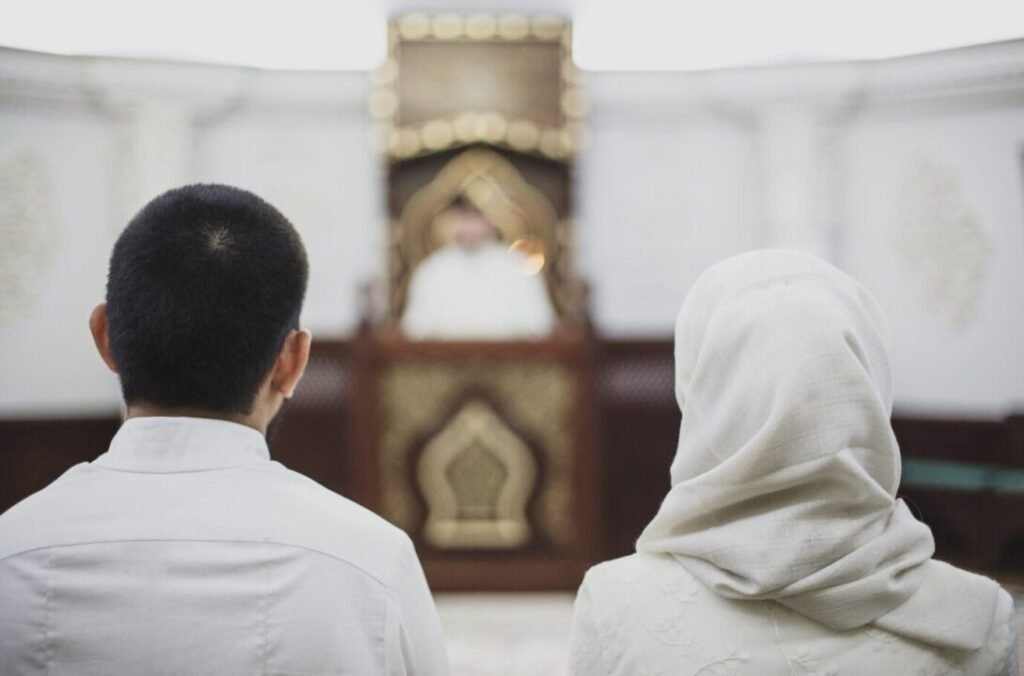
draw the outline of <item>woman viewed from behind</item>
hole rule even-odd
[[[895,497],[900,477],[900,454],[890,423],[892,401],[889,368],[884,344],[885,320],[877,303],[857,282],[819,259],[801,253],[777,250],[741,254],[706,271],[691,289],[678,318],[675,337],[676,396],[683,415],[677,453],[671,467],[671,490],[637,543],[637,554],[596,566],[587,575],[577,598],[571,643],[571,672],[579,676],[660,674],[743,675],[1017,675],[1017,639],[1011,597],[994,582],[934,560],[932,533]]]

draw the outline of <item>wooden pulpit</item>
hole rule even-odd
[[[593,341],[588,335],[564,333],[539,342],[417,342],[366,331],[353,344],[354,386],[351,423],[354,498],[404,529],[414,540],[433,590],[507,590],[574,589],[598,555],[599,513],[593,409]]]

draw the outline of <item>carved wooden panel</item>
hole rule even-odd
[[[510,584],[497,569],[533,570],[520,579],[519,587],[572,585],[596,555],[597,517],[590,378],[592,351],[585,336],[530,343],[416,343],[367,333],[359,339],[359,373],[353,431],[365,469],[362,500],[412,536],[434,588],[493,589]]]

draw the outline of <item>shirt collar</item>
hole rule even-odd
[[[135,472],[162,473],[200,471],[248,465],[269,461],[270,457],[266,440],[259,431],[240,424],[223,420],[182,417],[141,417],[127,420],[116,433],[107,452],[95,460],[93,464],[107,469]]]

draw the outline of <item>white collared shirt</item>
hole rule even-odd
[[[117,433],[108,452],[95,461],[74,466],[51,485],[0,515],[0,674],[352,674],[446,674],[448,669],[438,618],[410,538],[374,514],[271,460],[266,443],[259,431],[237,424],[203,418],[131,418]]]

